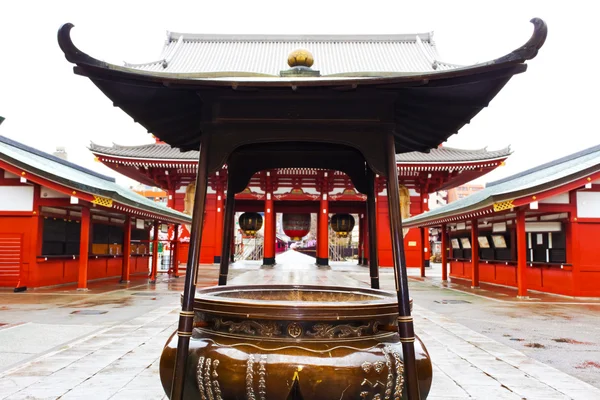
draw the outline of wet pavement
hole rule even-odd
[[[458,283],[440,284],[439,267],[427,269],[428,278],[418,278],[418,270],[411,270],[409,282],[414,305],[415,328],[430,352],[434,366],[434,382],[429,399],[461,398],[496,399],[600,399],[600,301],[596,299],[577,300],[569,298],[530,293],[531,300],[517,300],[509,290],[485,287],[473,290]],[[89,292],[78,292],[74,286],[32,290],[22,293],[0,292],[0,399],[165,399],[158,377],[158,358],[168,336],[175,330],[184,278],[172,278],[162,275],[155,286],[148,284],[146,278],[138,278],[125,285],[112,281],[91,282]],[[293,252],[278,256],[276,267],[262,268],[258,262],[235,264],[230,269],[230,284],[285,283],[367,286],[369,281],[368,269],[348,263],[338,263],[329,268],[318,268],[310,263],[315,259]],[[199,286],[214,286],[218,273],[215,265],[201,265]],[[394,287],[392,269],[381,269],[382,288],[390,290]]]

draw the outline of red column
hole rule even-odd
[[[479,288],[479,259],[478,226],[478,221],[475,219],[471,221],[471,247],[472,271],[472,288]]]
[[[318,248],[317,265],[322,266],[328,266],[329,246],[328,230],[329,217],[328,196],[326,187],[322,191],[321,195],[318,219],[318,225],[317,248]]]
[[[525,209],[518,209],[516,217],[517,255],[517,277],[518,297],[527,297],[527,280],[526,276],[527,236],[525,228]]]
[[[274,203],[272,193],[271,181],[269,172],[267,172],[266,181],[265,207],[264,230],[264,240],[263,265],[275,265],[275,249],[274,226],[275,222],[274,213]]]
[[[221,258],[222,247],[223,229],[223,218],[224,194],[224,190],[223,186],[220,182],[217,188],[216,199],[216,210],[215,233],[215,240],[214,263],[219,265]]]
[[[122,270],[121,283],[128,283],[130,280],[130,268],[131,246],[131,215],[126,215],[125,219],[123,231],[124,233],[123,237],[122,250]]]
[[[152,263],[151,268],[150,283],[156,283],[157,270],[158,262],[158,237],[159,225],[158,221],[154,221],[153,230],[152,253]]]
[[[425,227],[421,233],[422,253],[423,262],[421,263],[426,267],[430,267],[430,262],[431,250],[429,240],[429,228]],[[420,192],[421,209],[421,213],[429,211],[429,195],[426,188],[422,188]],[[425,271],[423,268],[421,276],[424,277],[425,275]]]
[[[421,227],[419,228],[420,240],[420,254],[419,261],[420,275],[421,277],[425,277],[425,230],[427,228]]]
[[[366,212],[363,219],[364,220],[363,235],[363,261],[364,265],[369,265],[369,261],[370,255],[369,251],[370,241],[368,225],[368,215]]]
[[[276,256],[277,252],[277,236],[276,238],[277,230],[277,221],[276,210],[273,209],[273,223],[272,225],[273,229],[274,249],[274,253]]]
[[[87,290],[87,276],[88,270],[89,248],[89,241],[91,221],[90,212],[89,208],[85,207],[82,207],[81,212],[81,220],[80,243],[79,260],[78,283],[78,290]]]
[[[172,254],[173,266],[173,276],[175,277],[179,277],[179,234],[180,226],[179,224],[175,224],[174,228],[174,232],[172,244],[173,248]]]
[[[442,282],[447,282],[448,278],[447,276],[448,274],[447,266],[448,260],[448,251],[449,253],[448,244],[448,236],[446,230],[446,224],[442,224],[441,229],[441,259],[442,267]]]
[[[359,222],[358,226],[359,230],[358,245],[358,265],[364,265],[364,233],[365,235],[364,223],[365,217],[363,213],[359,214]]]

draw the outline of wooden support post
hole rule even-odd
[[[126,283],[130,282],[130,269],[131,261],[130,263],[131,253],[131,216],[127,215],[125,218],[123,232],[122,255],[122,270],[121,283]]]
[[[176,278],[180,276],[179,273],[179,235],[180,225],[175,223],[174,228],[174,232],[172,245],[173,251],[172,250],[173,266],[173,276]]]
[[[318,226],[317,245],[318,250],[317,261],[318,266],[329,266],[329,217],[328,186],[327,182],[323,182],[320,199],[319,213],[317,219]],[[327,181],[327,171],[324,174],[325,181]]]
[[[358,228],[359,232],[358,239],[358,265],[364,265],[364,237],[365,233],[364,224],[365,217],[364,214],[360,213],[359,215]]]
[[[196,284],[202,236],[206,197],[208,181],[209,133],[203,133],[200,146],[197,178],[192,219],[187,267],[182,304],[177,332],[178,338],[173,379],[170,400],[183,400],[184,386],[189,348],[189,341],[192,334],[194,315],[193,307],[196,288]]]
[[[223,224],[224,220],[223,216],[224,212],[224,191],[223,184],[219,182],[218,184],[216,196],[216,210],[215,233],[215,253],[213,261],[216,264],[220,264],[221,260],[222,250],[222,244],[224,233],[224,226]]]
[[[478,220],[474,218],[471,222],[471,252],[472,274],[472,281],[471,288],[479,288],[479,245],[478,238],[479,234],[478,225]]]
[[[88,270],[90,235],[91,220],[90,209],[86,207],[82,207],[81,212],[80,248],[79,255],[78,285],[77,290],[87,290],[87,280]]]
[[[442,267],[442,282],[447,282],[448,278],[448,255],[449,251],[448,240],[448,235],[446,230],[447,228],[446,224],[442,224],[441,229],[441,259]]]
[[[275,264],[275,243],[274,230],[273,226],[275,223],[274,206],[273,193],[271,182],[270,172],[266,171],[266,185],[264,221],[264,233],[263,256],[263,265],[267,266],[271,266]]]
[[[370,240],[369,233],[369,220],[368,215],[366,212],[364,215],[364,230],[363,228],[364,235],[363,254],[364,264],[365,266],[369,266],[369,262],[370,258],[369,253]],[[365,208],[366,210],[366,206],[365,204]]]
[[[149,283],[153,284],[156,283],[157,272],[158,262],[158,239],[159,225],[158,221],[154,221],[153,226],[152,254],[151,272],[150,276]]]
[[[402,220],[400,208],[398,173],[395,155],[395,143],[394,136],[390,132],[387,139],[387,186],[388,204],[394,266],[394,271],[399,310],[398,325],[399,339],[402,345],[406,379],[405,383],[407,398],[411,400],[416,400],[420,399],[414,343],[415,337],[413,321],[411,314],[403,236],[402,229]]]
[[[375,186],[375,174],[367,165],[367,183],[368,187],[367,200],[368,239],[369,262],[371,283],[371,287],[375,289],[380,289],[378,264],[377,231],[377,207],[376,202],[377,190]]]
[[[521,208],[517,210],[516,219],[517,252],[517,277],[518,297],[527,297],[527,279],[526,275],[527,269],[527,236],[525,226],[525,209]]]
[[[419,261],[420,275],[421,277],[425,277],[425,230],[424,226],[419,228],[420,240],[420,252]]]
[[[230,260],[230,255],[232,252],[232,244],[234,227],[235,205],[235,194],[230,183],[233,181],[228,180],[227,196],[225,204],[224,223],[223,231],[224,235],[222,242],[222,246],[219,277],[218,282],[219,285],[226,285],[227,283],[228,272]]]

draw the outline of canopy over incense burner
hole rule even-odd
[[[77,48],[69,37],[73,24],[66,24],[58,31],[58,43],[77,74],[86,76],[117,106],[161,140],[183,151],[200,149],[186,279],[177,334],[164,349],[161,377],[172,399],[193,398],[219,398],[278,399],[283,392],[291,399],[332,399],[352,393],[349,398],[397,399],[403,389],[410,400],[426,397],[431,379],[431,366],[423,346],[415,335],[410,309],[402,226],[396,153],[426,151],[439,146],[485,108],[511,78],[527,69],[526,61],[535,57],[547,38],[547,25],[535,17],[533,35],[524,45],[502,57],[465,67],[440,61],[430,34],[367,36],[259,36],[170,34],[160,61],[120,66],[97,60]],[[385,176],[398,311],[393,313],[394,301],[374,292],[324,289],[240,289],[238,294],[213,288],[194,297],[209,175],[227,164],[227,192],[219,278],[219,286],[227,283],[235,194],[244,190],[255,172],[277,168],[316,168],[347,173],[357,191],[367,194],[370,245],[376,246],[375,174]],[[370,275],[372,288],[379,288],[377,247],[371,248]],[[266,58],[231,56],[233,48],[262,51]],[[284,47],[307,47],[294,54],[287,70]],[[267,58],[279,54],[283,65]],[[357,53],[345,58],[350,47]],[[270,301],[256,299],[257,295],[269,297]],[[384,52],[394,45],[397,51]],[[387,330],[396,326],[397,333]]]

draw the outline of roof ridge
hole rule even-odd
[[[569,161],[586,156],[595,152],[600,152],[600,144],[592,147],[582,150],[578,152],[567,155],[555,160],[545,163],[539,165],[516,174],[491,182],[486,185],[486,188],[491,187],[538,172],[545,169],[562,164]]]
[[[167,31],[167,44],[171,41],[176,41],[183,36],[183,40],[192,41],[201,41],[214,42],[225,41],[248,42],[262,41],[269,42],[319,41],[327,42],[346,41],[373,42],[417,41],[417,37],[424,41],[431,42],[433,37],[433,31],[422,33],[388,34],[285,34],[235,34],[195,33],[175,32]]]
[[[117,183],[116,182],[115,178],[110,177],[91,170],[80,166],[76,164],[53,155],[42,151],[32,147],[8,138],[4,136],[0,135],[0,142],[24,151],[29,152],[36,155],[46,159],[50,161],[56,162],[60,164],[79,171],[96,177],[113,183]]]

